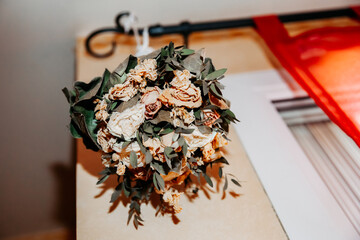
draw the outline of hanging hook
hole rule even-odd
[[[181,28],[182,26],[182,30],[181,32],[183,36],[184,44],[185,47],[188,48],[189,38],[190,33],[191,33],[190,29],[190,25],[191,25],[189,22],[185,21],[180,24]]]
[[[91,48],[91,40],[97,36],[98,35],[107,32],[123,33],[124,32],[120,30],[122,29],[112,28],[104,28],[106,29],[102,29],[95,31],[89,35],[87,39],[86,38],[85,46],[88,53],[95,57],[100,58],[104,58],[112,55],[114,52],[116,48],[116,44],[115,40],[112,41],[111,45],[111,50],[108,52],[103,54],[95,53]]]
[[[116,28],[108,28],[97,30],[91,33],[87,38],[85,44],[86,49],[88,53],[95,57],[100,58],[104,58],[110,56],[114,53],[116,48],[116,43],[114,39],[111,44],[111,48],[108,52],[103,54],[95,53],[91,48],[91,40],[97,36],[98,35],[106,32],[121,33],[125,33],[125,29],[124,28],[121,24],[120,22],[121,18],[125,16],[129,16],[130,12],[123,12],[119,14],[118,14],[115,20]],[[132,35],[134,31],[129,31],[128,34]],[[140,35],[143,31],[139,31]]]

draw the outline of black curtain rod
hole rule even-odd
[[[156,25],[150,26],[148,29],[150,36],[161,36],[167,34],[183,34],[185,45],[188,45],[188,38],[189,34],[195,32],[216,30],[223,29],[246,27],[255,27],[255,24],[252,18],[244,18],[242,19],[220,21],[206,22],[197,23],[183,22],[177,25],[167,25],[169,26]],[[282,23],[299,21],[312,20],[345,16],[354,18],[358,15],[350,8],[321,11],[301,13],[277,15]],[[112,55],[115,51],[116,43],[112,41],[112,49],[108,53],[102,54],[98,54],[93,51],[90,46],[91,40],[96,36],[102,33],[108,32],[121,33],[126,33],[123,27],[120,23],[121,18],[130,14],[127,12],[121,12],[115,19],[116,28],[104,28],[95,31],[88,36],[85,43],[87,52],[95,57],[102,58]],[[127,33],[129,35],[134,35],[132,30]],[[143,29],[139,29],[139,34],[143,34]]]

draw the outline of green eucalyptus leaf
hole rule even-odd
[[[200,125],[199,127],[198,125],[198,130],[203,134],[210,134],[212,133],[212,129],[209,127],[205,125]]]
[[[171,41],[169,44],[168,48],[169,56],[172,56],[174,53],[174,43]]]
[[[166,128],[162,130],[159,134],[160,135],[165,135],[170,133],[174,131],[174,129],[173,129],[169,127],[170,128]]]
[[[169,158],[173,158],[178,156],[177,155],[173,149],[174,148],[169,147],[165,147],[164,151],[165,155]]]
[[[191,128],[193,129],[187,128],[185,128],[177,127],[175,131],[175,133],[192,134],[191,133],[196,129]]]
[[[133,168],[137,168],[137,159],[138,161],[136,153],[133,151],[131,151],[130,154],[130,163]]]
[[[94,109],[94,106],[91,100],[84,100],[79,102],[72,107],[73,111],[71,115],[71,117],[74,122],[77,126],[80,131],[81,131],[84,142],[86,146],[86,147],[90,148],[94,150],[94,146],[97,146],[98,150],[100,147],[97,142],[97,134],[96,136],[97,123],[93,109]]]
[[[81,133],[77,126],[74,122],[75,121],[71,120],[70,125],[70,130],[72,137],[77,138],[81,138],[81,136],[82,138]]]
[[[222,99],[223,98],[221,92],[219,92],[214,84],[210,84],[210,89],[212,92],[213,93],[217,96],[217,97]]]
[[[150,165],[152,167],[158,171],[160,173],[164,175],[166,175],[165,169],[164,169],[163,165],[156,161],[152,161]]]
[[[98,90],[96,95],[100,97],[101,97],[106,93],[107,93],[112,86],[111,85],[110,80],[110,76],[111,74],[109,70],[107,69],[106,69],[103,74],[102,81],[100,88]]]
[[[185,49],[185,48],[181,50],[180,54],[183,56],[190,55],[194,53],[195,51],[191,49]]]
[[[186,156],[188,150],[188,146],[186,142],[182,145],[182,151],[184,156]]]
[[[105,175],[101,177],[96,184],[98,185],[106,181],[109,177],[109,175]]]
[[[112,203],[116,201],[119,197],[121,195],[122,189],[120,186],[119,190],[117,187],[115,190],[112,194],[111,196],[110,203]],[[118,184],[120,185],[123,183]]]
[[[154,173],[157,181],[157,183],[161,190],[164,190],[165,188],[165,183],[163,179],[160,174],[159,174],[156,172]]]
[[[136,95],[132,98],[129,100],[125,102],[122,102],[118,107],[113,110],[115,112],[123,112],[123,111],[136,105],[140,99],[141,98],[140,94],[138,94]]]
[[[129,56],[128,64],[125,71],[126,74],[130,72],[130,70],[135,68],[137,66],[138,62],[138,61],[137,57],[136,57],[132,55]]]
[[[207,95],[209,91],[209,87],[207,82],[206,81],[202,81],[202,91],[205,97]]]
[[[73,91],[71,91],[67,88],[66,87],[62,89],[62,91],[64,94],[69,104],[72,104],[74,99],[76,95]]]
[[[155,173],[153,175],[153,182],[156,189],[160,191],[160,188],[157,181]]]
[[[203,62],[202,63],[201,54],[201,50],[197,52],[186,57],[183,61],[183,67],[189,71],[196,74],[196,76],[200,76],[200,74]]]
[[[77,81],[74,84],[74,88],[75,90],[78,94],[76,101],[83,100],[85,100],[93,98],[96,94],[97,91],[101,84],[102,78],[100,77],[96,77],[88,83]]]
[[[201,76],[203,80],[209,73],[216,71],[215,70],[215,69],[212,63],[212,60],[209,58],[205,58],[203,67],[201,71],[202,71]]]
[[[205,78],[205,80],[214,80],[222,76],[227,70],[228,69],[223,68],[225,69],[220,69],[208,74]]]
[[[117,102],[113,102],[110,107],[110,110],[114,110],[117,106]]]
[[[170,72],[174,71],[174,69],[168,64],[166,64],[165,67],[165,71]]]
[[[201,120],[201,112],[203,112],[199,109],[200,110],[194,111],[194,115],[196,119]]]
[[[177,141],[180,135],[177,133],[175,133],[172,138],[172,141],[175,142]]]
[[[182,145],[186,144],[185,140],[183,136],[180,136],[178,139],[178,143],[180,146],[184,146]]]
[[[146,164],[148,164],[152,162],[153,158],[153,157],[150,151],[147,151],[145,155],[145,160]]]

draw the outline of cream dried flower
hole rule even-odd
[[[197,162],[197,166],[205,165],[204,164],[204,163],[201,157],[197,157],[196,160],[197,160],[196,164]]]
[[[112,149],[113,144],[117,141],[116,140],[110,133],[108,129],[104,128],[100,128],[97,133],[97,143],[101,146],[102,150],[106,153],[110,152]]]
[[[136,136],[136,132],[145,119],[145,105],[139,102],[132,107],[126,109],[122,112],[113,112],[107,125],[107,127],[110,133],[115,136],[120,137],[124,136],[125,140],[129,140]]]
[[[173,72],[175,76],[170,83],[173,87],[180,89],[185,89],[189,88],[191,83],[190,78],[194,76],[187,70],[179,71],[181,70],[175,70]]]
[[[126,168],[126,166],[121,162],[119,162],[118,166],[117,164],[117,169],[116,174],[120,176],[125,174]]]
[[[145,59],[141,62],[139,62],[139,64],[132,70],[130,70],[130,73],[140,76],[149,80],[154,81],[157,79],[157,70],[156,72],[157,63],[155,59]]]
[[[165,162],[165,159],[164,152],[165,147],[162,143],[158,138],[149,138],[145,141],[143,141],[143,145],[148,148],[154,159],[161,161],[161,162]]]
[[[181,193],[180,193],[175,190],[173,192],[169,191],[167,191],[163,194],[163,198],[164,202],[168,203],[169,205],[173,207],[174,211],[176,214],[181,212],[182,208],[180,205],[180,199]]]
[[[166,105],[182,106],[190,108],[196,108],[201,106],[202,102],[201,94],[201,90],[193,84],[189,80],[193,75],[187,70],[182,71],[176,70],[174,72],[175,77],[173,79],[170,83],[172,87],[164,90],[159,99]]]
[[[117,84],[110,88],[109,92],[109,96],[108,96],[110,100],[118,100],[127,101],[133,97],[135,96],[135,95],[138,91],[138,89],[134,87],[133,81],[129,80],[129,76],[125,82],[121,84]]]
[[[105,121],[105,123],[109,115],[107,111],[107,103],[105,99],[101,100],[97,99],[96,102],[97,104],[94,110],[95,112],[95,119],[101,121]]]
[[[174,126],[179,127],[177,126],[181,126],[181,122],[182,122],[186,125],[188,125],[195,121],[195,118],[193,110],[192,109],[189,113],[184,107],[174,107],[171,112],[170,115],[174,120],[173,121]],[[179,121],[180,120],[182,121]]]
[[[102,164],[106,167],[110,167],[110,160],[103,158],[102,159]]]
[[[214,122],[221,117],[220,116],[214,109],[214,111],[210,109],[205,109],[204,111],[203,109],[204,117],[204,125],[211,127]]]
[[[126,166],[130,168],[133,168],[130,163],[130,154],[132,151],[136,153],[137,159],[137,167],[143,167],[145,164],[145,156],[141,151],[139,144],[135,141],[136,142],[132,142],[124,148],[115,146],[114,149],[119,157],[115,157],[120,161]]]
[[[228,140],[227,140],[219,133],[217,133],[213,140],[212,144],[214,149],[216,149],[224,146],[228,144]]]
[[[188,148],[189,151],[194,151],[198,148],[202,148],[203,147],[207,144],[213,141],[214,138],[216,134],[216,132],[213,132],[209,134],[205,134],[201,133],[197,126],[193,126],[189,128],[195,128],[195,129],[192,133],[188,134],[182,134],[189,147]]]
[[[190,108],[196,108],[201,106],[202,102],[201,91],[199,88],[192,84],[190,84],[190,85],[187,89],[181,88],[171,88],[165,89],[162,93],[159,98],[161,102],[165,105],[170,106],[176,106],[180,107],[182,106]]]
[[[213,158],[211,158],[214,153],[215,153],[215,149],[213,147],[212,143],[211,142],[207,143],[203,148],[202,151],[203,157],[203,161],[208,162],[212,159]]]

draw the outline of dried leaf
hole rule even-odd
[[[170,115],[170,111],[160,110],[155,118],[151,120],[148,120],[153,124],[157,124],[161,122],[165,122],[172,123],[173,121],[173,120]]]

